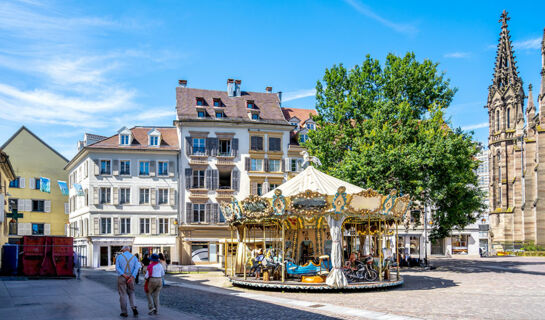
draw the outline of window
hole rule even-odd
[[[205,222],[205,204],[193,204],[193,222]]]
[[[253,120],[259,120],[260,118],[259,119],[259,114],[255,113],[252,113],[251,118]]]
[[[204,106],[204,99],[202,98],[196,98],[196,102],[197,106]]]
[[[248,101],[247,102],[247,108],[250,109],[254,109],[255,107],[254,101],[250,100]]]
[[[161,161],[159,162],[158,163],[158,175],[161,176],[167,176],[168,174],[168,162]]]
[[[269,187],[269,190],[273,190],[277,188],[279,185],[280,184],[273,184],[271,183]]]
[[[128,160],[121,160],[120,163],[120,174],[123,175],[130,175],[130,161]]]
[[[194,170],[193,173],[193,183],[192,187],[195,188],[203,188],[205,187],[204,183],[205,179],[205,171],[203,170]]]
[[[197,114],[198,114],[198,118],[205,118],[206,116],[206,112],[204,111],[198,111]]]
[[[263,184],[259,183],[257,185],[257,194],[258,196],[262,196],[263,192]]]
[[[281,138],[273,137],[269,137],[269,151],[281,151]]]
[[[290,159],[290,171],[292,172],[296,172],[298,169],[297,162],[298,162],[297,160],[299,159],[292,159],[294,158]]]
[[[150,219],[148,218],[140,218],[140,234],[149,234],[150,232]]]
[[[101,204],[110,203],[111,201],[111,189],[108,187],[101,187],[100,190],[100,202]]]
[[[507,128],[510,128],[510,108],[508,108],[507,111]]]
[[[167,204],[168,202],[168,189],[158,189],[158,204]]]
[[[120,221],[120,233],[123,234],[130,234],[131,232],[130,223],[131,225],[131,219],[129,218],[121,218]]]
[[[214,99],[213,104],[214,107],[221,107],[222,105],[222,103],[220,99]]]
[[[250,171],[263,171],[263,159],[251,159],[250,166]]]
[[[39,190],[40,190],[41,182],[40,178],[34,178],[35,184],[34,189]],[[76,180],[75,178],[74,180]]]
[[[44,212],[44,205],[45,201],[43,200],[32,200],[32,211],[35,212]]]
[[[100,174],[111,174],[111,161],[109,160],[101,160],[100,163]]]
[[[158,146],[159,144],[159,137],[157,136],[150,136],[150,145],[153,146]]]
[[[290,124],[296,127],[297,130],[299,127],[299,122],[295,121],[290,123]]]
[[[225,217],[223,214],[222,209],[221,211],[221,207],[220,206],[219,213],[219,223],[224,223],[226,222]]]
[[[411,236],[410,239],[410,255],[418,255],[420,251],[419,252],[420,246],[420,236]]]
[[[141,163],[140,161],[139,175],[144,176],[148,176],[149,174],[149,161],[142,161]]]
[[[269,172],[280,172],[280,160],[276,159],[275,160],[271,159],[269,159]]]
[[[119,203],[121,204],[125,204],[130,203],[130,188],[121,188],[120,191],[120,196]]]
[[[18,177],[14,180],[10,181],[9,186],[11,188],[20,188],[20,177]]]
[[[315,124],[313,123],[307,123],[306,126],[306,128],[310,130],[314,130],[315,128]]]
[[[223,112],[217,112],[215,113],[216,117],[217,118],[223,118],[225,116]]]
[[[150,189],[145,188],[141,188],[143,189],[140,189],[140,194],[139,203],[142,204],[146,204],[150,202]]]
[[[308,139],[308,135],[306,134],[301,134],[300,137],[300,142],[303,143],[307,141]]]
[[[496,112],[496,131],[499,131],[500,129],[500,112],[498,109]]]
[[[121,135],[121,145],[129,145],[129,135]]]
[[[193,154],[196,155],[204,155],[206,152],[206,139],[204,138],[193,138]]]
[[[231,189],[231,170],[226,171],[224,170],[219,170],[219,189]]]
[[[230,156],[231,154],[231,140],[219,140],[219,155],[222,156]]]
[[[159,232],[157,233],[162,234],[164,234],[168,233],[168,223],[169,219],[167,218],[159,218],[158,220]]]
[[[263,137],[259,136],[251,136],[251,150],[258,151],[262,151],[263,149]]]
[[[44,235],[44,224],[42,223],[33,223],[32,226],[32,235]]]
[[[111,232],[111,218],[101,218],[100,223],[101,221],[100,228],[100,233],[103,234],[110,234]]]

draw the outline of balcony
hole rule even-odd
[[[200,188],[191,188],[189,197],[192,202],[206,202],[208,199],[208,189]]]
[[[231,199],[235,194],[235,190],[231,189],[231,187],[220,187],[220,189],[217,189],[216,192],[216,198],[217,202],[227,201],[227,202],[231,201]]]

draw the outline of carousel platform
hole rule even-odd
[[[287,280],[283,283],[280,281],[265,281],[248,278],[245,281],[243,277],[234,277],[230,276],[228,277],[231,283],[236,286],[254,289],[267,290],[279,290],[302,291],[333,292],[354,291],[361,291],[396,287],[401,286],[404,282],[403,278],[400,275],[399,279],[393,274],[392,279],[388,280],[369,282],[365,282],[349,283],[347,287],[341,288],[333,288],[324,283],[305,283],[297,281],[291,281]]]

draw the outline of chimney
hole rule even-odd
[[[179,80],[178,83],[179,81],[179,86],[184,88],[187,87],[187,80]]]
[[[240,97],[241,95],[241,80],[235,80],[235,95],[236,97]]]
[[[265,89],[267,93],[272,93],[272,87],[271,86],[267,86],[269,87],[265,87],[267,88]]]
[[[282,92],[280,91],[276,94],[278,94],[279,101],[279,105],[281,108],[282,104]]]
[[[233,97],[235,93],[235,87],[234,80],[232,79],[228,79],[227,82],[227,92],[229,97]]]

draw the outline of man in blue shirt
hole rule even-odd
[[[124,317],[128,317],[127,308],[127,295],[129,298],[129,302],[135,316],[139,313],[134,303],[135,296],[134,292],[135,278],[139,270],[139,263],[137,258],[130,253],[130,246],[124,246],[121,251],[123,252],[116,257],[116,271],[118,275],[118,290],[120,297],[120,302],[121,312],[120,316]]]

